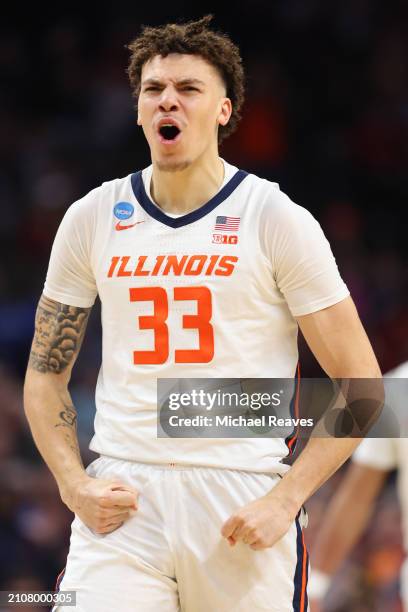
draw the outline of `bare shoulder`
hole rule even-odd
[[[63,304],[50,299],[43,294],[40,299],[38,304],[35,321],[35,331],[29,361],[28,368],[43,373],[53,373],[58,374],[71,368],[78,354],[83,339],[91,308],[84,308]]]

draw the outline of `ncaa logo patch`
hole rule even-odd
[[[120,220],[124,220],[128,219],[133,215],[134,211],[134,207],[131,203],[125,202],[118,202],[114,207],[113,212],[115,217]]]

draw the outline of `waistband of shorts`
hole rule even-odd
[[[283,475],[277,472],[269,471],[259,471],[241,468],[235,468],[227,466],[218,466],[202,464],[183,464],[175,462],[157,463],[149,462],[145,462],[138,460],[125,459],[107,455],[100,455],[98,459],[103,460],[110,460],[131,465],[141,466],[154,469],[158,471],[166,470],[169,471],[184,471],[207,470],[211,470],[223,472],[230,472],[246,474],[254,474],[259,475],[274,476],[281,479]]]

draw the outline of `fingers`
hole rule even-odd
[[[113,530],[130,518],[130,510],[123,511],[119,511],[115,508],[110,509],[108,508],[97,508],[91,519],[90,526],[98,533],[106,533]]]
[[[129,511],[119,512],[115,510],[103,509],[97,509],[94,519],[94,529],[99,533],[106,533],[115,529],[129,519],[130,515]]]
[[[223,526],[221,531],[222,535],[226,538],[230,546],[234,546],[239,539],[243,539],[240,536],[245,525],[244,519],[238,515],[234,515],[229,518]]]
[[[114,482],[113,484],[112,482],[112,490],[116,491],[119,490],[123,491],[127,491],[133,494],[138,495],[138,493],[134,488],[129,485],[118,482]]]
[[[97,528],[95,529],[96,533],[101,534],[106,534],[111,533],[123,525],[123,522],[114,521],[114,522],[109,523],[103,527]]]
[[[244,525],[236,529],[230,537],[235,541],[233,542],[241,541],[245,544],[251,545],[256,543],[259,539],[260,535],[255,527],[253,527],[250,525]]]
[[[129,486],[114,480],[107,480],[92,478],[83,485],[78,494],[75,511],[86,525],[94,531],[100,534],[112,532],[130,518],[137,509],[137,502],[138,494],[136,490]]]
[[[231,516],[222,527],[221,533],[227,540],[230,545],[235,546],[236,542],[241,541],[245,544],[249,545],[253,550],[258,550],[265,547],[264,542],[263,544],[261,531],[255,521],[248,518],[248,517],[237,515]]]
[[[235,536],[238,529],[238,525],[236,517],[232,517],[222,526],[221,533],[227,541],[230,546],[235,546],[237,541]]]
[[[116,506],[119,507],[137,509],[138,493],[130,487],[121,486],[121,489],[117,486],[109,489],[101,498],[100,501],[100,507],[111,508]]]
[[[116,512],[116,509],[112,509],[111,511],[105,510],[107,509],[102,509],[100,512],[99,517],[101,520],[110,521],[124,521],[128,518],[130,517],[130,511],[128,510],[126,511]]]
[[[222,536],[228,539],[233,533],[238,526],[238,522],[237,517],[233,515],[226,521],[222,527],[221,532]]]
[[[249,535],[249,532],[252,527],[248,522],[245,517],[238,515],[234,515],[229,518],[223,526],[221,532],[224,537],[232,544],[239,540],[243,540],[247,536]]]

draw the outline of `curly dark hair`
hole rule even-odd
[[[220,143],[235,130],[241,117],[240,110],[244,100],[244,73],[241,56],[238,48],[226,34],[210,30],[208,26],[213,19],[213,15],[207,15],[198,20],[179,24],[168,24],[156,27],[143,26],[140,35],[126,47],[132,52],[127,70],[130,81],[133,96],[137,100],[140,92],[141,72],[145,63],[156,55],[164,57],[171,53],[189,54],[201,56],[217,69],[226,87],[226,92],[232,103],[232,112],[229,122],[224,126],[219,126],[218,135],[218,142]]]

